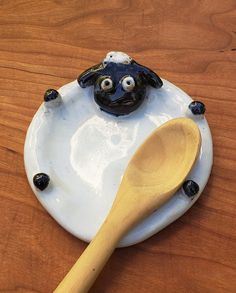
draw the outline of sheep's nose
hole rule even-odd
[[[118,101],[123,98],[123,97],[125,93],[121,86],[119,85],[116,89],[114,93],[110,98],[112,102],[114,102]]]

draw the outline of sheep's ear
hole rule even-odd
[[[99,71],[104,68],[103,64],[101,63],[98,64],[93,66],[85,71],[81,74],[79,76],[77,79],[78,82],[81,87],[84,88],[90,86],[94,84],[99,74]]]
[[[163,83],[161,79],[155,72],[144,66],[137,63],[136,61],[132,60],[132,63],[135,64],[140,67],[142,73],[141,73],[144,79],[147,83],[148,84],[153,87],[158,88],[162,87]]]
[[[147,68],[146,69],[144,73],[144,77],[150,86],[155,87],[153,88],[158,88],[162,87],[163,83],[160,77],[153,71]]]

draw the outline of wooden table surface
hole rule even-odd
[[[85,243],[72,236],[57,224],[42,207],[36,199],[27,181],[23,163],[23,149],[26,131],[34,114],[42,102],[44,91],[49,88],[57,88],[75,79],[81,71],[100,61],[109,50],[125,51],[139,62],[155,70],[159,75],[180,87],[195,99],[203,101],[207,108],[206,116],[212,131],[214,143],[214,164],[211,177],[202,195],[195,205],[182,217],[164,230],[144,242],[129,248],[119,249],[115,252],[91,291],[112,293],[149,292],[236,292],[236,139],[236,4],[235,0],[163,1],[81,1],[17,1],[1,0],[0,5],[0,184],[0,292],[51,292],[86,247]]]

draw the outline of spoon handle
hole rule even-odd
[[[127,190],[125,192],[121,186],[120,188],[117,197],[106,219],[95,237],[88,246],[80,257],[55,290],[54,293],[86,293],[91,287],[100,273],[122,237],[139,221],[153,212],[153,207],[146,201],[144,197],[140,198],[139,201],[138,206],[134,204],[135,199],[129,194],[128,187],[126,186]],[[167,193],[160,196],[155,200],[155,207],[159,206],[171,195]],[[119,193],[123,195],[119,197]]]
[[[121,237],[119,231],[115,225],[110,222],[105,221],[93,240],[88,246],[80,257],[55,290],[54,293],[85,293],[89,290],[101,271],[111,255],[115,249],[117,244]]]

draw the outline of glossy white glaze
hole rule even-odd
[[[202,146],[200,156],[194,168],[187,178],[196,181],[199,185],[200,191],[192,200],[185,195],[181,188],[170,201],[131,231],[121,242],[119,246],[128,246],[144,240],[162,229],[185,213],[196,201],[206,184],[211,171],[213,152],[211,134],[206,120],[203,115],[197,116],[189,114],[188,105],[192,100],[187,94],[167,81],[163,80],[164,86],[160,89],[149,88],[147,98],[139,109],[127,116],[115,117],[99,110],[93,99],[93,88],[81,89],[75,80],[59,89],[63,102],[55,108],[42,105],[36,113],[28,130],[25,145],[25,166],[29,182],[35,194],[41,203],[56,220],[60,224],[67,230],[82,240],[90,241],[93,237],[109,211],[119,186],[123,174],[128,162],[136,150],[146,137],[157,127],[168,120],[177,117],[189,116],[196,121],[200,129],[202,137]],[[37,190],[33,184],[32,179],[35,174],[41,172],[47,173],[51,179],[49,186],[43,191]]]

